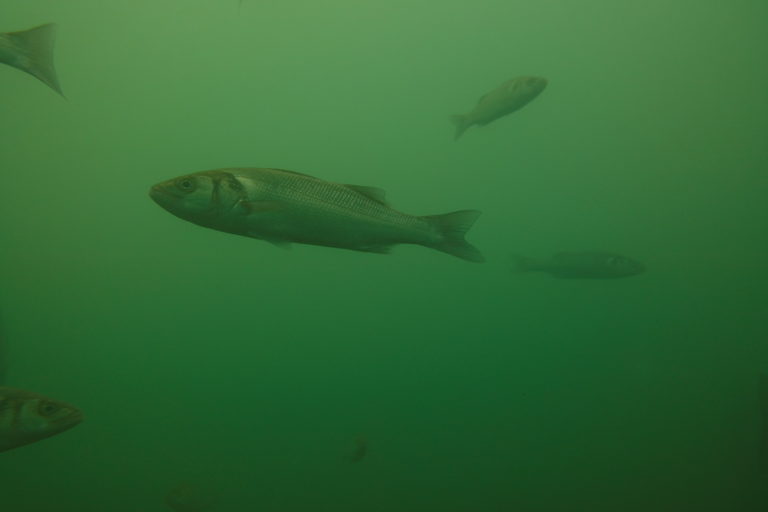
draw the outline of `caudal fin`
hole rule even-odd
[[[431,222],[442,235],[443,239],[439,242],[430,246],[430,247],[472,262],[484,262],[485,259],[478,249],[467,242],[464,238],[466,232],[470,229],[482,212],[474,210],[463,210],[441,215],[427,216],[424,218]]]
[[[15,53],[5,63],[33,75],[58,93],[63,96],[54,67],[53,54],[56,25],[51,23],[23,31],[4,34],[12,44],[11,51]]]
[[[457,128],[455,133],[454,140],[458,140],[461,136],[472,124],[468,121],[468,115],[455,115],[451,117],[451,120]]]
[[[526,272],[531,270],[535,267],[534,260],[531,258],[517,254],[511,254],[509,260],[511,269],[516,272]]]

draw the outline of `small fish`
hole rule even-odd
[[[8,450],[39,441],[45,438],[56,435],[77,425],[82,421],[82,414],[79,409],[69,404],[51,399],[36,393],[8,387],[0,387],[0,452]]]
[[[237,169],[233,168],[199,172],[165,181],[152,187],[149,194],[156,203],[177,217],[208,228],[263,240],[285,247],[292,242],[386,254],[394,244],[417,244],[448,253],[471,262],[484,262],[481,252],[464,240],[464,236],[481,213],[474,210],[464,210],[442,215],[414,216],[394,210],[385,203],[383,190],[367,187],[332,183],[292,171],[262,168]]]
[[[510,256],[515,269],[522,272],[537,271],[548,273],[557,278],[568,278],[605,279],[627,277],[639,274],[645,271],[645,266],[641,263],[630,258],[616,254],[605,252],[591,252],[573,253],[561,252],[548,259],[544,260],[537,260],[523,256],[515,255]]]
[[[182,482],[170,490],[165,498],[165,502],[170,508],[176,512],[203,512],[212,509],[216,504],[218,500],[217,494],[211,489],[199,484],[192,482]]]
[[[49,23],[28,30],[9,33],[0,33],[0,63],[4,63],[34,76],[58,93],[63,96],[54,67],[53,53],[56,25]]]
[[[523,107],[541,93],[548,83],[546,78],[532,76],[522,76],[505,82],[497,88],[481,97],[473,110],[468,114],[452,116],[452,121],[456,126],[455,141],[468,129],[474,125],[484,126]]]

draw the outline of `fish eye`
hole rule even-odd
[[[177,181],[177,187],[181,190],[185,192],[190,192],[194,190],[195,184],[192,179],[188,178],[184,178]]]
[[[53,403],[49,402],[43,402],[39,408],[40,413],[46,416],[51,415],[55,413],[59,410],[59,406]]]

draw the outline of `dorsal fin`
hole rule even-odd
[[[315,177],[304,173],[302,173],[295,171],[283,169],[273,168],[269,168],[269,170],[277,171],[296,175],[310,178],[315,179],[319,179]]]
[[[345,184],[344,186],[357,192],[366,197],[383,205],[388,206],[385,196],[385,191],[379,188],[373,187],[355,185]]]

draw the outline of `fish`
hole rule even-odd
[[[6,340],[3,328],[2,317],[0,314],[0,386],[4,385],[6,381],[7,371],[7,353]]]
[[[63,93],[59,83],[53,60],[53,51],[57,24],[49,23],[26,30],[6,33],[0,33],[0,62],[16,68],[37,78],[63,97]]]
[[[148,194],[158,205],[179,218],[207,228],[263,240],[281,247],[289,247],[292,242],[375,253],[388,253],[395,244],[415,244],[438,250],[471,262],[485,261],[480,251],[465,240],[464,236],[481,214],[476,210],[463,210],[441,215],[415,216],[399,212],[388,205],[382,190],[370,187],[334,183],[293,171],[269,168],[227,168],[199,172],[174,178],[152,186]]]
[[[507,81],[481,97],[472,111],[466,114],[452,116],[452,121],[456,127],[454,140],[458,140],[468,128],[474,125],[484,126],[502,117],[517,111],[538,96],[546,87],[549,81],[545,78],[534,76],[522,76]]]
[[[548,259],[539,260],[518,255],[511,255],[512,264],[514,269],[521,272],[540,271],[551,275],[557,278],[572,279],[605,279],[629,277],[643,273],[645,269],[645,265],[631,258],[610,252],[560,252]]]
[[[760,375],[759,390],[759,400],[761,419],[762,423],[761,428],[760,465],[761,473],[768,474],[768,374],[764,373]]]
[[[0,452],[20,447],[61,433],[79,424],[83,418],[81,410],[74,406],[30,391],[7,387],[0,387]]]
[[[368,443],[366,438],[362,436],[359,436],[354,439],[353,445],[349,448],[348,452],[344,456],[344,460],[353,463],[359,462],[365,458],[368,452]]]
[[[212,509],[218,503],[218,497],[216,492],[212,489],[194,482],[186,481],[180,483],[174,487],[166,494],[165,501],[166,505],[176,512],[201,512]]]

